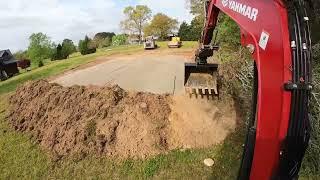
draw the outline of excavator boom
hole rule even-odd
[[[310,93],[312,89],[311,64],[311,43],[309,27],[309,19],[306,12],[304,0],[210,0],[206,2],[206,21],[204,30],[202,35],[200,47],[196,54],[196,65],[200,65],[205,69],[207,64],[207,58],[211,56],[216,48],[210,45],[212,38],[213,32],[216,26],[219,13],[220,11],[231,17],[239,26],[241,30],[241,41],[242,45],[249,48],[254,60],[255,68],[255,99],[253,103],[252,119],[249,124],[249,128],[239,175],[239,179],[252,179],[256,180],[265,179],[293,179],[297,178],[303,157],[308,145],[310,133],[309,117],[308,117]]]

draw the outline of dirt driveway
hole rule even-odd
[[[121,87],[127,90],[145,91],[146,92],[161,93],[180,94],[183,90],[184,68],[184,62],[189,60],[186,55],[178,54],[180,53],[175,54],[164,52],[159,52],[155,53],[151,51],[139,54],[124,56],[123,57],[119,56],[107,61],[98,63],[93,66],[82,68],[70,72],[53,80],[55,82],[64,86],[81,85],[96,85],[117,84]]]

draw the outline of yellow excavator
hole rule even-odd
[[[168,42],[168,47],[171,48],[180,48],[182,46],[182,42],[180,37],[175,37],[175,36],[170,39],[172,40]]]

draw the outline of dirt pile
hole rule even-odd
[[[236,113],[231,106],[225,116],[222,111],[210,103],[186,99],[182,97],[173,97],[166,95],[158,95],[149,93],[133,92],[128,92],[117,86],[105,87],[86,87],[82,86],[64,87],[57,84],[51,84],[46,81],[41,81],[29,82],[18,88],[16,93],[10,99],[10,111],[8,120],[17,131],[28,132],[43,148],[48,150],[58,157],[81,154],[85,155],[91,153],[110,156],[115,156],[123,158],[132,157],[142,158],[163,153],[176,148],[188,148],[207,147],[220,142],[235,128]]]
[[[170,138],[168,138],[169,144],[173,146],[172,148],[178,147],[189,148],[204,148],[209,147],[214,144],[217,144],[221,142],[232,132],[233,132],[236,126],[236,121],[237,115],[235,110],[233,104],[222,104],[224,103],[219,104],[215,101],[207,100],[205,99],[187,98],[183,96],[173,97],[173,100],[170,104],[171,109],[171,113],[169,117],[169,128]]]

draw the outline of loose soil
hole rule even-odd
[[[134,92],[129,92],[122,89],[118,85],[101,87],[89,86],[79,86],[65,87],[39,79],[39,81],[29,82],[18,88],[16,92],[10,99],[8,120],[15,130],[28,133],[46,150],[56,157],[60,158],[70,155],[79,155],[84,156],[89,154],[125,158],[144,158],[167,152],[174,149],[189,148],[206,148],[221,142],[236,128],[236,116],[235,109],[232,104],[217,105],[212,101],[201,99],[192,99],[182,96],[159,95],[150,93]]]

